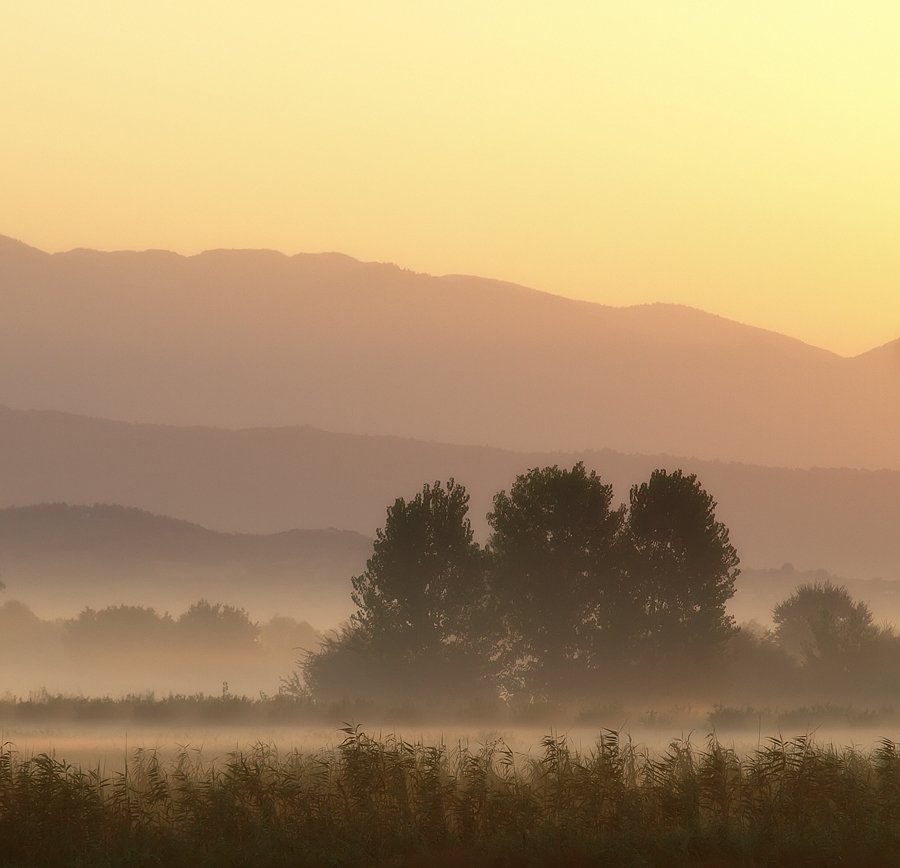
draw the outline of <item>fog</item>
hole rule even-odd
[[[20,758],[48,754],[110,774],[151,751],[176,771],[195,756],[194,779],[217,787],[216,761],[244,768],[232,752],[332,752],[328,773],[360,782],[356,759],[391,756],[418,782],[457,748],[454,784],[465,801],[474,775],[496,772],[495,747],[528,771],[534,794],[546,787],[545,763],[560,760],[562,739],[606,775],[610,737],[668,762],[669,786],[678,788],[678,746],[713,744],[702,762],[739,764],[785,736],[871,750],[888,763],[900,724],[900,475],[896,343],[849,360],[772,333],[672,305],[619,309],[575,302],[479,278],[436,278],[334,255],[288,258],[266,252],[46,254],[0,239],[0,742]],[[258,766],[264,776],[295,769],[291,762]],[[651,805],[659,794],[636,782],[634,793]],[[859,771],[852,754],[845,754],[842,775]],[[501,803],[511,779],[497,775]],[[739,772],[753,781],[754,759]]]
[[[0,655],[6,660],[16,660],[16,666],[7,667],[2,686],[7,695],[24,698],[59,694],[72,697],[121,696],[128,694],[220,694],[224,691],[248,696],[277,693],[282,679],[292,672],[300,658],[318,648],[322,635],[305,622],[279,615],[256,623],[242,610],[201,601],[174,617],[145,607],[116,605],[96,610],[86,609],[68,618],[42,619],[20,600],[0,603]]]
[[[605,668],[542,699],[475,687],[476,678],[425,688],[416,667],[393,666],[384,684],[377,669],[364,670],[362,690],[325,691],[316,702],[303,684],[305,662],[321,651],[324,636],[339,637],[337,629],[322,632],[289,615],[259,619],[237,606],[200,601],[180,613],[119,604],[73,612],[66,617],[42,618],[21,601],[7,600],[0,605],[0,656],[16,665],[5,667],[0,722],[4,737],[19,749],[116,764],[128,745],[170,751],[185,743],[217,753],[263,741],[285,750],[331,744],[341,723],[350,720],[374,732],[399,732],[420,739],[471,740],[500,737],[524,753],[550,731],[565,731],[578,745],[589,745],[605,730],[618,730],[649,749],[662,749],[674,738],[702,739],[714,731],[725,743],[748,749],[767,736],[814,733],[818,741],[865,746],[900,731],[900,701],[893,678],[900,669],[900,646],[887,623],[897,617],[897,590],[892,583],[853,581],[843,583],[870,613],[873,630],[868,650],[835,664],[803,655],[778,636],[771,611],[800,588],[827,586],[839,578],[820,571],[806,573],[787,567],[741,575],[727,609],[740,625],[716,658],[683,668]]]
[[[110,775],[123,769],[138,751],[156,752],[162,761],[171,762],[182,750],[209,763],[226,759],[233,752],[249,753],[255,746],[267,745],[286,755],[293,750],[312,754],[332,749],[345,738],[337,721],[334,726],[272,725],[214,725],[191,723],[176,725],[95,724],[89,725],[57,724],[27,725],[0,723],[1,740],[23,756],[46,754]],[[680,713],[667,725],[650,726],[640,722],[613,717],[607,726],[574,725],[563,727],[466,725],[441,727],[373,721],[364,731],[377,738],[392,735],[407,742],[454,747],[461,744],[473,748],[501,741],[512,749],[518,761],[541,756],[541,739],[552,733],[565,737],[569,745],[580,752],[595,750],[601,735],[612,729],[640,750],[659,756],[675,741],[684,741],[702,749],[713,731],[703,717]],[[885,726],[849,726],[845,724],[824,724],[811,721],[810,725],[771,729],[771,735],[787,738],[808,735],[818,745],[850,746],[869,752],[885,737]],[[715,734],[722,744],[744,755],[767,743],[770,736],[756,727],[715,729]],[[888,734],[896,738],[899,726],[895,725]]]

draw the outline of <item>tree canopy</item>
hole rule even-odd
[[[307,680],[325,692],[360,695],[389,681],[400,690],[446,689],[450,682],[469,677],[477,680],[474,662],[489,655],[482,618],[486,607],[483,558],[467,516],[469,496],[464,487],[453,480],[426,485],[411,501],[399,497],[387,510],[384,527],[378,530],[366,571],[352,579],[352,598],[358,609],[337,636],[328,637],[321,653],[310,656],[305,665]]]
[[[863,601],[854,601],[845,587],[826,581],[801,584],[791,596],[777,606],[773,612],[776,639],[788,653],[808,664],[826,665],[834,669],[844,670],[852,666],[878,635],[871,611]]]
[[[493,531],[488,545],[491,589],[511,669],[538,694],[546,694],[583,676],[618,618],[625,613],[621,597],[622,577],[618,550],[625,508],[613,508],[613,489],[580,462],[569,470],[556,466],[532,469],[517,478],[509,491],[498,492],[488,519]]]
[[[604,672],[717,650],[733,628],[724,606],[734,590],[738,558],[724,525],[715,519],[715,503],[694,476],[656,470],[648,482],[631,489],[629,506],[615,505],[612,487],[580,462],[569,468],[533,467],[496,495],[487,518],[492,532],[484,550],[476,543],[468,514],[469,495],[457,482],[427,484],[410,500],[399,498],[389,507],[365,571],[352,579],[352,598],[357,607],[348,624],[304,664],[307,682],[313,692],[348,695],[391,680],[405,688],[447,689],[451,684],[477,684],[490,671],[497,689],[534,698],[558,696],[596,684]]]
[[[402,656],[413,657],[434,652],[437,648],[460,643],[466,637],[473,612],[483,599],[483,576],[481,552],[474,540],[468,513],[469,496],[464,487],[451,480],[444,485],[439,482],[427,485],[409,502],[400,497],[388,509],[384,527],[378,531],[365,572],[353,579],[352,599],[358,608],[353,621],[377,642],[395,648]]]
[[[642,655],[692,657],[708,653],[725,640],[734,626],[725,609],[726,603],[734,593],[739,561],[725,525],[715,518],[716,503],[695,476],[658,469],[653,472],[649,481],[631,488],[627,527],[630,550],[630,571],[643,613],[643,628],[635,638]]]

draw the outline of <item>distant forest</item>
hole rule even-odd
[[[276,691],[281,677],[290,670],[298,654],[316,649],[323,637],[306,622],[278,615],[260,623],[253,621],[247,612],[235,606],[201,600],[176,616],[140,605],[114,605],[99,609],[85,608],[76,617],[47,620],[38,617],[28,606],[16,599],[0,603],[0,657],[18,662],[15,667],[10,666],[0,690],[0,697],[43,695],[65,683],[78,693],[133,693],[154,689],[181,692],[217,692],[230,683],[252,695]]]

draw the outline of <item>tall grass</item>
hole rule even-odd
[[[900,752],[888,739],[872,752],[814,744],[807,738],[771,739],[743,757],[711,736],[702,747],[677,740],[664,752],[652,754],[607,731],[590,751],[573,750],[562,735],[544,737],[538,756],[518,755],[500,740],[478,746],[410,743],[394,736],[376,738],[348,725],[338,746],[316,752],[280,752],[263,743],[214,761],[186,748],[165,764],[154,751],[136,750],[124,771],[105,777],[100,769],[81,769],[46,755],[20,757],[9,744],[0,749],[0,865],[326,866],[331,865],[729,865],[894,865],[900,863]]]

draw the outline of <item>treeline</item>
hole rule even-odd
[[[0,605],[0,658],[17,662],[5,670],[0,691],[22,696],[42,687],[55,691],[104,695],[155,690],[218,693],[224,681],[235,690],[253,695],[277,691],[282,676],[291,669],[298,654],[318,648],[322,636],[306,622],[279,615],[258,623],[244,610],[230,605],[201,600],[175,616],[145,606],[115,605],[100,609],[85,608],[76,618],[42,620],[21,601],[11,600]]]
[[[261,624],[252,620],[246,610],[231,605],[200,600],[178,616],[158,612],[155,608],[136,605],[113,605],[97,610],[86,607],[77,617],[52,621],[42,620],[23,603],[12,600],[0,606],[0,646],[22,646],[47,641],[56,641],[74,658],[86,664],[109,662],[111,655],[119,659],[125,658],[132,665],[144,658],[174,653],[213,653],[235,656],[251,655],[267,648],[315,648],[321,637],[309,624],[288,617],[276,616]]]
[[[454,481],[426,485],[412,500],[398,499],[390,506],[364,573],[354,578],[352,598],[357,608],[351,620],[304,659],[288,689],[319,702],[343,699],[451,701],[512,701],[518,706],[571,701],[583,706],[638,697],[715,702],[854,701],[891,703],[900,695],[900,642],[890,627],[876,625],[866,604],[853,600],[844,588],[825,582],[804,585],[774,609],[774,628],[737,628],[725,608],[734,592],[739,560],[726,527],[715,518],[715,502],[694,475],[656,470],[646,483],[632,487],[627,505],[614,507],[612,488],[578,462],[573,468],[533,468],[496,496],[488,520],[492,532],[484,548],[473,539],[465,488]]]
[[[542,700],[584,696],[644,672],[682,673],[719,653],[734,629],[724,606],[734,591],[739,559],[724,525],[715,518],[715,503],[694,475],[656,470],[646,483],[631,488],[628,506],[614,506],[612,487],[580,463],[569,469],[550,467],[532,469],[495,497],[488,519],[492,534],[483,548],[474,540],[465,488],[454,481],[427,485],[411,500],[398,499],[388,509],[384,527],[379,530],[365,572],[353,579],[352,597],[357,609],[346,626],[303,662],[305,687],[313,697],[360,696],[475,694]]]
[[[260,649],[260,625],[252,621],[246,611],[233,606],[201,600],[177,617],[142,606],[120,605],[97,610],[86,608],[76,618],[65,621],[62,640],[65,647],[75,656],[86,661],[102,658],[114,650],[132,657],[151,655],[176,648],[183,653],[204,652],[237,655],[252,653]]]

